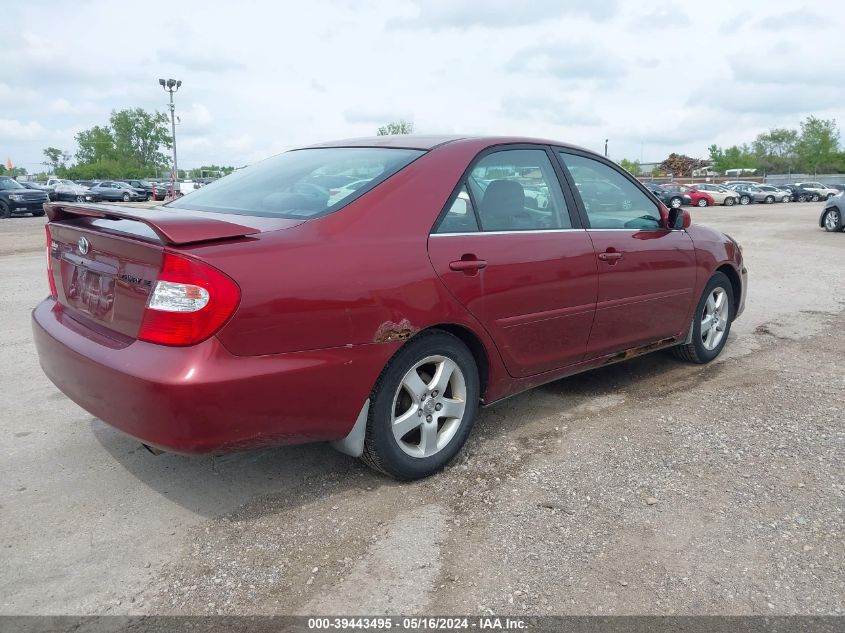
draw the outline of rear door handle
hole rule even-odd
[[[464,259],[450,262],[449,268],[454,271],[459,271],[470,272],[480,270],[486,268],[487,264],[487,260],[473,259]]]
[[[598,255],[598,258],[603,261],[616,261],[622,259],[623,254],[618,252],[603,252]]]

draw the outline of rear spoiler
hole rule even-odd
[[[87,206],[83,204],[49,203],[44,206],[50,221],[59,221],[82,217],[116,220],[130,220],[145,224],[151,228],[163,243],[173,245],[181,245],[214,240],[241,237],[261,233],[260,229],[245,226],[214,218],[190,214],[170,210],[114,207],[107,205]]]

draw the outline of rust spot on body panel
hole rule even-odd
[[[406,318],[398,323],[388,321],[380,325],[375,334],[374,338],[374,342],[379,343],[399,341],[403,341],[408,339],[418,332],[418,329],[414,328]]]

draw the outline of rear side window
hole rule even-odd
[[[420,150],[388,148],[315,148],[292,151],[270,158],[238,171],[171,203],[166,206],[214,212],[256,216],[308,219],[336,211],[381,183],[424,153]]]
[[[479,229],[474,209],[466,187],[464,184],[461,188],[446,214],[435,231],[435,233],[461,233],[478,232]]]
[[[571,222],[559,182],[546,152],[539,149],[516,149],[493,152],[483,157],[473,168],[468,179],[468,185],[478,205],[478,213],[482,231],[518,231],[571,228]]]

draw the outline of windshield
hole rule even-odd
[[[10,178],[0,178],[0,189],[10,190],[11,189],[24,189],[24,187],[16,181]]]
[[[167,205],[172,207],[233,214],[299,219],[316,217],[336,211],[381,183],[424,153],[419,150],[387,148],[316,148],[286,152],[235,172]]]

